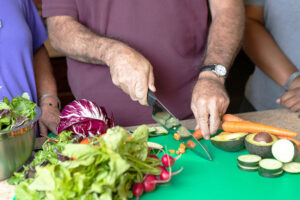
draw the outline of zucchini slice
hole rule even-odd
[[[277,173],[281,171],[283,166],[282,162],[279,161],[274,159],[262,159],[259,163],[259,167],[261,172],[263,173],[267,173],[272,174]]]
[[[238,168],[242,169],[240,170],[249,171],[257,171],[258,170],[258,166],[256,167],[252,167],[244,166],[240,164],[238,164]]]
[[[239,164],[247,167],[257,167],[259,163],[259,162],[262,158],[258,155],[251,154],[247,154],[245,155],[240,155],[237,159]]]
[[[273,178],[281,176],[283,174],[283,170],[280,171],[275,173],[271,173],[263,172],[259,169],[259,175],[264,177]]]
[[[163,146],[160,144],[152,142],[147,142],[148,147],[154,149],[163,149]]]
[[[284,164],[283,169],[285,172],[291,173],[295,174],[300,173],[300,163],[294,162],[290,162],[292,163],[288,163]]]

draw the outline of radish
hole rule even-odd
[[[167,171],[164,167],[160,168],[162,169],[162,171],[159,177],[159,179],[162,181],[157,181],[157,183],[162,183],[169,182],[172,176],[173,176],[179,173],[184,169],[182,168],[177,171],[172,173],[172,169],[170,167],[170,171]]]
[[[173,157],[166,154],[164,155],[163,155],[161,159],[163,166],[168,167],[172,167],[174,164],[176,160],[180,158],[181,154],[175,158],[173,158]]]
[[[133,187],[132,191],[137,200],[140,198],[138,197],[142,195],[144,191],[144,187],[142,183],[135,183]]]
[[[156,188],[156,184],[157,180],[156,181],[155,176],[149,174],[145,176],[143,183],[144,191],[147,192],[151,192]]]

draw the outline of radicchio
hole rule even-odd
[[[98,105],[91,101],[84,99],[80,100],[75,100],[65,106],[61,113],[60,118],[60,122],[58,126],[58,133],[64,130],[69,130],[74,132],[75,134],[84,138],[89,137],[93,137],[94,135],[98,135],[102,133],[105,133],[107,129],[113,127],[113,117],[109,118],[104,107]]]

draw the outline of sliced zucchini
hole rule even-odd
[[[272,174],[277,173],[281,171],[282,171],[283,163],[279,161],[274,159],[264,159],[260,161],[259,164],[260,171],[263,173],[267,173]]]
[[[242,169],[240,170],[249,171],[257,171],[258,170],[258,166],[256,167],[252,167],[244,166],[240,164],[238,164],[238,168]]]
[[[252,154],[247,154],[245,155],[240,155],[237,159],[239,164],[247,167],[257,167],[259,163],[259,162],[262,158],[260,156]]]
[[[288,163],[284,164],[283,169],[285,172],[291,173],[295,174],[300,173],[300,163],[294,162],[290,162],[292,163]]]
[[[154,136],[167,135],[168,133],[168,131],[164,128],[160,126],[155,126],[157,127],[148,127],[149,132],[149,136]]]
[[[163,146],[160,144],[152,142],[147,142],[148,147],[154,149],[163,149]]]
[[[259,175],[264,177],[273,178],[281,176],[283,174],[283,170],[280,171],[275,173],[271,173],[263,172],[259,169]]]

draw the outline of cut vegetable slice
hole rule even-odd
[[[247,154],[245,155],[241,155],[236,159],[238,159],[238,163],[244,166],[249,167],[254,167],[258,166],[259,162],[262,158],[260,156],[252,154]]]
[[[286,163],[291,162],[294,158],[297,152],[297,149],[293,142],[289,141],[291,140],[283,139],[281,139],[279,140],[273,144],[272,149],[272,153],[275,158],[280,161],[284,163]]]
[[[281,176],[283,174],[283,170],[280,171],[276,173],[273,173],[261,172],[259,168],[259,175],[264,177],[273,178]]]
[[[154,149],[163,149],[163,146],[157,143],[151,142],[147,142],[148,147]]]
[[[258,170],[258,166],[256,167],[252,167],[244,166],[240,164],[238,164],[238,166],[241,170],[248,171],[257,171]]]
[[[274,159],[264,159],[259,162],[260,171],[263,173],[271,173],[269,174],[277,173],[281,171],[282,171],[283,164],[279,161]]]
[[[297,174],[298,173],[300,173],[300,163],[294,162],[290,162],[292,163],[288,163],[284,164],[283,169],[285,172]]]

